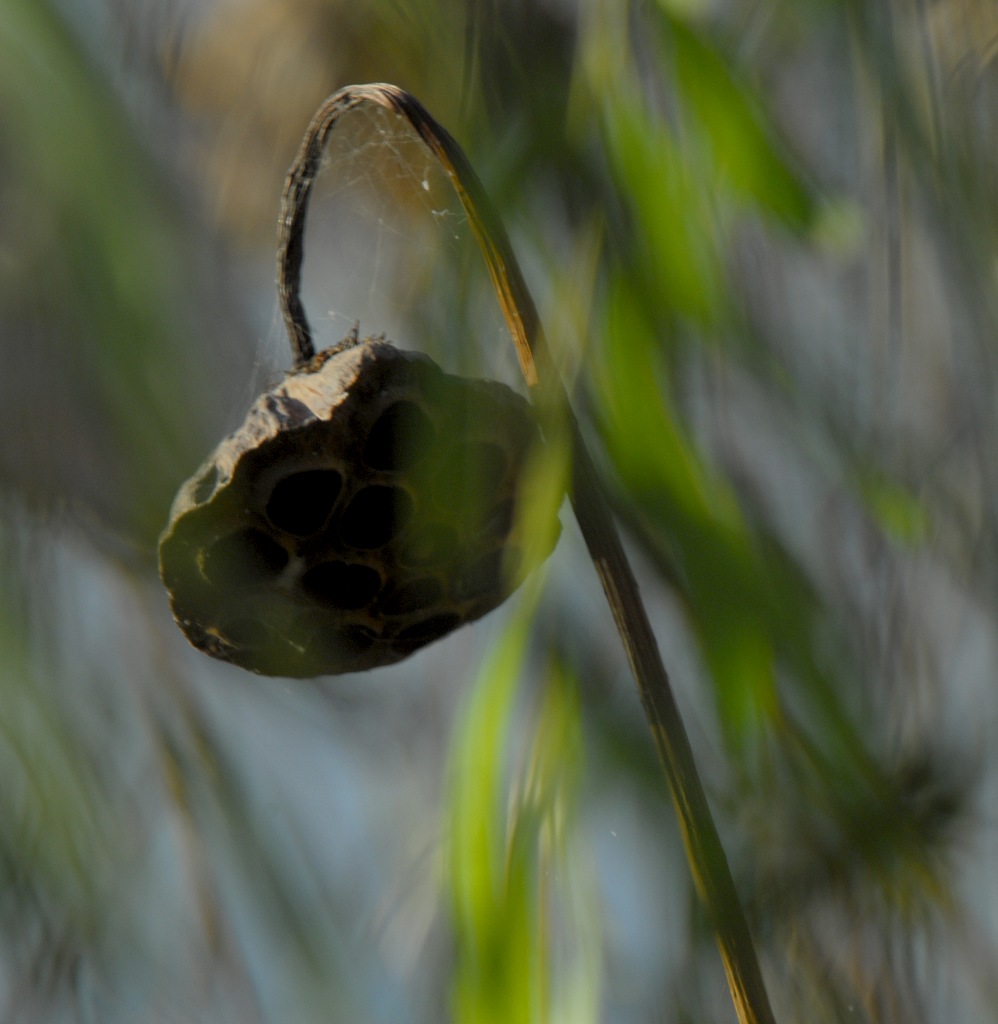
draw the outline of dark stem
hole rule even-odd
[[[341,115],[370,97],[357,94],[356,89],[345,89],[327,99],[313,117],[285,183],[278,231],[277,276],[278,296],[296,366],[306,364],[315,354],[310,328],[300,297],[301,271],[303,262],[305,221],[312,188],[319,171],[328,136]]]
[[[694,760],[692,750],[635,579],[623,549],[604,490],[544,338],[536,309],[501,221],[478,178],[458,144],[409,93],[389,84],[350,86],[328,98],[312,120],[285,186],[278,255],[278,287],[282,308],[297,363],[307,361],[313,350],[307,322],[298,296],[305,211],[326,139],[342,113],[367,100],[404,116],[439,160],[455,189],[478,240],[516,348],[521,368],[534,400],[542,410],[558,410],[569,431],[572,448],[572,504],[591,557],[601,581],[633,672],[676,809],[692,875],[713,927],[739,1021],[743,1024],[773,1024],[774,1020],[751,935]]]

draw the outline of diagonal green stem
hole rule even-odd
[[[693,878],[713,926],[740,1024],[773,1024],[774,1020],[751,935],[694,760],[693,754],[651,626],[601,483],[544,338],[536,308],[501,221],[471,165],[454,139],[413,96],[391,84],[348,86],[327,99],[314,116],[286,182],[280,224],[278,256],[278,292],[296,363],[306,363],[315,351],[299,294],[305,213],[327,138],[342,114],[364,102],[372,102],[404,116],[441,163],[455,189],[478,240],[516,348],[521,368],[535,402],[542,408],[562,410],[572,442],[572,504],[591,557],[600,578],[635,678],[675,805]]]

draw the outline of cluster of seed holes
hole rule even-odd
[[[345,477],[334,468],[301,469],[277,480],[265,501],[263,529],[246,527],[213,542],[201,556],[201,569],[210,584],[236,591],[248,586],[273,584],[287,566],[294,541],[280,542],[269,532],[314,543],[336,524],[337,539],[345,548],[371,552],[397,541],[401,577],[385,579],[379,569],[351,561],[350,554],[307,565],[297,586],[314,608],[298,622],[299,643],[288,636],[279,641],[265,623],[237,614],[221,632],[237,647],[262,651],[277,643],[283,652],[288,645],[315,660],[317,672],[331,662],[363,656],[379,637],[360,623],[344,622],[338,612],[363,612],[396,620],[384,636],[398,652],[409,652],[443,636],[466,620],[445,602],[475,600],[503,586],[504,550],[481,551],[484,547],[504,544],[513,521],[513,505],[503,490],[509,471],[509,456],[500,444],[487,441],[463,442],[454,437],[442,444],[429,414],[415,401],[400,398],[386,407],[368,433],[359,456],[367,469],[379,473],[417,473],[427,491],[429,518],[414,523],[415,501],[407,489],[385,483],[368,483],[344,501]],[[218,488],[219,474],[213,465],[195,482],[194,497],[199,504],[209,501]],[[329,619],[320,625],[321,608],[327,608]],[[283,657],[275,646],[274,658]]]
[[[371,485],[357,492],[345,510],[340,523],[340,535],[345,544],[355,548],[368,550],[381,547],[399,535],[411,519],[413,511],[413,500],[405,490],[399,487],[380,485]]]
[[[240,462],[204,465],[183,495],[196,506],[189,526],[163,549],[164,579],[175,576],[192,594],[170,591],[178,618],[188,635],[207,652],[264,673],[304,675],[356,670],[396,660],[443,636],[498,602],[520,576],[519,567],[508,576],[516,468],[526,435],[485,389],[467,390],[423,379],[418,371],[376,378],[372,387],[358,388],[335,421],[316,421],[306,407],[289,399],[267,405],[279,435],[261,442],[253,431],[236,437]],[[195,564],[173,569],[174,556],[189,558],[192,545],[197,552]]]
[[[336,469],[325,468],[297,472],[281,479],[274,487],[265,509],[267,519],[277,529],[297,537],[307,537],[317,533],[327,524],[342,487],[342,477]]]
[[[208,548],[203,557],[202,570],[206,578],[214,585],[228,588],[251,585],[271,580],[283,571],[289,560],[288,552],[278,543],[262,531],[254,528],[244,528],[217,540]]]
[[[400,471],[412,468],[433,445],[435,433],[432,422],[426,414],[415,402],[400,399],[384,410],[370,431],[364,450],[364,462],[373,469],[389,471]]]

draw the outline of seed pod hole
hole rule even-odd
[[[275,485],[266,506],[266,517],[275,528],[291,535],[302,537],[310,536],[320,531],[328,520],[342,487],[342,477],[336,469],[326,468],[300,471],[286,476]]]
[[[345,544],[358,549],[374,549],[382,546],[397,536],[409,522],[413,511],[413,500],[403,488],[389,486],[372,485],[357,492],[344,512],[340,525],[340,535]]]
[[[209,582],[217,586],[228,588],[268,582],[282,572],[289,560],[288,552],[271,537],[256,528],[244,528],[217,540],[203,553],[202,572]]]
[[[345,563],[341,561],[328,561],[311,567],[304,574],[301,581],[302,588],[310,597],[340,609],[359,609],[370,603],[381,588],[381,577],[376,570],[366,565]]]
[[[430,417],[415,403],[408,400],[400,400],[385,408],[370,431],[364,451],[364,460],[369,467],[379,470],[398,471],[409,469],[423,456],[432,445],[435,432]]]

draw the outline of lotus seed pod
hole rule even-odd
[[[515,542],[514,524],[524,460],[540,436],[529,403],[504,385],[448,375],[425,355],[401,351],[383,340],[370,340],[321,352],[255,401],[242,426],[226,439],[178,493],[160,543],[160,569],[177,623],[193,645],[208,654],[261,674],[303,677],[358,671],[390,664],[495,608],[521,583],[530,569]]]

